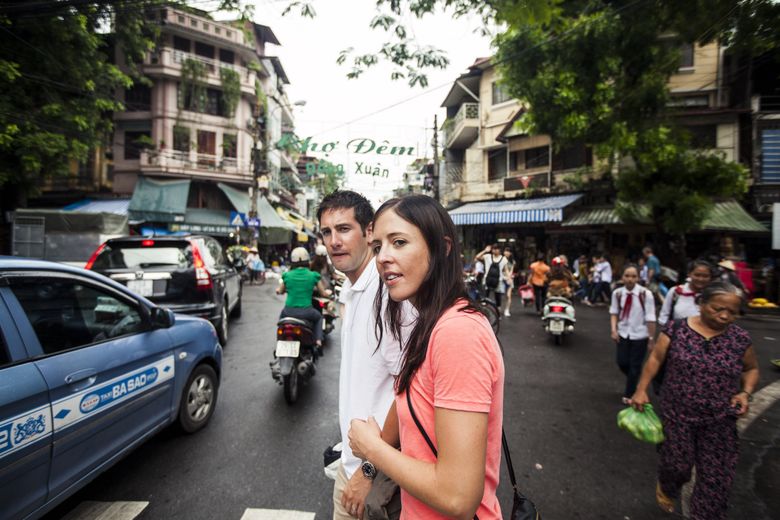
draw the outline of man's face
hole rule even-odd
[[[364,234],[355,217],[353,208],[338,208],[326,211],[321,215],[320,224],[322,237],[332,262],[336,269],[349,275],[361,269],[368,254],[370,233]]]

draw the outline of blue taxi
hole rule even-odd
[[[214,327],[204,319],[174,314],[129,291],[125,286],[90,271],[48,262],[0,256],[0,519],[36,518],[57,505],[161,429],[175,422],[188,434],[205,427],[214,412],[220,381],[222,351]]]

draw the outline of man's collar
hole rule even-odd
[[[375,259],[373,256],[366,266],[361,274],[356,281],[350,288],[353,291],[364,291],[367,287],[370,281],[374,278],[378,277],[378,272]]]

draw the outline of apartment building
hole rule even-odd
[[[251,206],[248,198],[255,190],[254,181],[258,174],[269,199],[291,209],[297,209],[297,201],[291,189],[301,186],[294,163],[287,152],[273,146],[284,132],[292,132],[294,127],[292,108],[284,90],[289,81],[279,59],[269,54],[269,46],[280,44],[270,27],[258,24],[240,24],[212,20],[206,13],[168,8],[158,10],[156,16],[160,29],[159,43],[141,65],[141,71],[151,84],[136,83],[132,88],[118,93],[127,110],[115,114],[115,129],[113,147],[113,193],[133,197],[129,207],[131,220],[144,221],[160,230],[203,232],[219,236],[235,232],[235,213],[246,214]],[[116,53],[117,64],[123,65],[122,53]]]
[[[464,244],[478,248],[491,241],[514,243],[518,251],[554,250],[569,249],[580,251],[631,249],[647,241],[653,231],[651,226],[626,226],[614,212],[615,193],[612,184],[597,180],[599,160],[584,143],[556,150],[551,135],[528,135],[516,128],[515,121],[523,114],[523,105],[503,93],[490,58],[480,58],[456,80],[442,103],[448,117],[443,126],[444,171],[440,178],[441,203],[454,209],[450,211],[456,224],[462,226]],[[756,186],[776,182],[780,189],[780,131],[773,116],[751,109],[750,104],[767,108],[780,97],[753,96],[744,104],[734,94],[735,90],[745,88],[745,78],[734,72],[728,73],[729,67],[743,73],[746,67],[731,62],[722,47],[716,43],[684,46],[679,70],[669,80],[671,115],[691,133],[693,147],[712,151],[751,167],[758,151],[763,158],[762,169],[753,168]],[[766,228],[757,222],[735,201],[718,203],[704,229],[713,235],[729,233],[766,234]],[[583,178],[592,180],[587,191],[581,188]],[[780,190],[772,190],[780,203]],[[768,79],[771,75],[766,71],[760,71]]]

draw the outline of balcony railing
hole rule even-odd
[[[239,29],[230,25],[212,20],[189,13],[170,8],[162,11],[163,20],[161,20],[164,24],[175,27],[177,26],[183,30],[190,33],[196,33],[207,34],[211,37],[228,43],[250,47],[255,45],[246,39],[243,32]]]
[[[208,75],[213,75],[217,77],[213,78],[219,80],[220,68],[226,68],[232,70],[238,73],[241,79],[243,86],[251,87],[253,92],[256,76],[256,72],[248,68],[214,59],[205,57],[193,53],[167,48],[163,48],[151,53],[145,61],[146,65],[153,67],[157,66],[170,67],[180,70],[184,62],[188,60],[192,60],[201,63],[205,66]]]
[[[461,147],[465,145],[467,141],[472,141],[476,137],[479,125],[479,103],[463,103],[454,117],[444,122],[444,142],[446,147]],[[469,129],[469,132],[463,132],[464,129]]]
[[[181,171],[186,170],[190,171],[211,172],[238,175],[251,175],[251,166],[249,161],[240,161],[236,158],[200,153],[193,151],[172,151],[143,151],[140,155],[140,167],[145,168],[159,168],[164,171]]]

